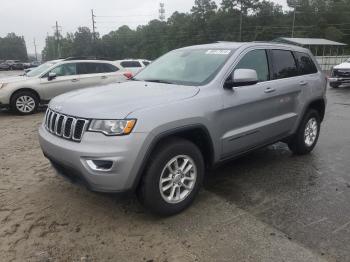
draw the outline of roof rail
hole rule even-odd
[[[99,57],[92,56],[90,57],[85,57],[81,56],[83,57],[72,57],[64,58],[63,61],[81,60],[104,60],[109,61],[110,59]]]

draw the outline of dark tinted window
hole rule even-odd
[[[297,60],[299,72],[300,75],[303,75],[317,73],[318,71],[318,70],[311,58],[310,58],[308,54],[303,53],[299,52],[296,52],[294,53]]]
[[[151,63],[148,61],[143,61],[143,63],[146,67],[147,66]]]
[[[129,67],[142,67],[140,63],[137,61],[124,61],[120,63],[122,67],[128,68]]]
[[[111,64],[104,63],[102,64],[101,65],[103,73],[115,72],[119,70],[117,67]]]
[[[117,67],[111,64],[105,63],[93,63],[89,62],[91,63],[78,63],[77,70],[78,70],[78,74],[89,74],[106,73],[115,72],[119,70]]]
[[[298,75],[298,71],[296,65],[295,60],[291,51],[281,50],[271,50],[273,65],[273,78],[276,79],[286,78],[296,76]]]
[[[267,58],[265,50],[256,50],[248,52],[241,60],[240,60],[235,69],[251,69],[256,70],[258,77],[259,81],[265,81],[269,80],[269,71]]]

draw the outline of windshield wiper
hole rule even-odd
[[[142,81],[151,82],[159,83],[170,84],[174,84],[174,83],[169,81],[156,79],[147,79]]]

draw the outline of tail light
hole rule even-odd
[[[133,76],[134,75],[130,72],[124,72],[123,74],[127,79],[131,79]]]

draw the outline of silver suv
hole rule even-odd
[[[44,154],[59,172],[74,181],[82,181],[93,191],[108,192],[121,192],[135,190],[142,203],[155,213],[166,215],[178,213],[190,205],[198,192],[206,169],[252,150],[280,141],[286,142],[295,154],[306,154],[312,151],[318,140],[321,123],[324,117],[326,101],[326,78],[309,51],[300,47],[270,43],[217,43],[178,49],[163,56],[148,66],[130,81],[114,85],[69,93],[55,98],[50,103],[43,123],[39,130],[40,143]]]
[[[0,80],[0,107],[9,107],[15,112],[26,115],[34,113],[40,104],[47,104],[49,100],[56,96],[67,92],[83,88],[126,81],[128,77],[126,73],[121,70],[110,61],[98,60],[78,60],[74,58],[55,60],[47,62],[23,75]]]

